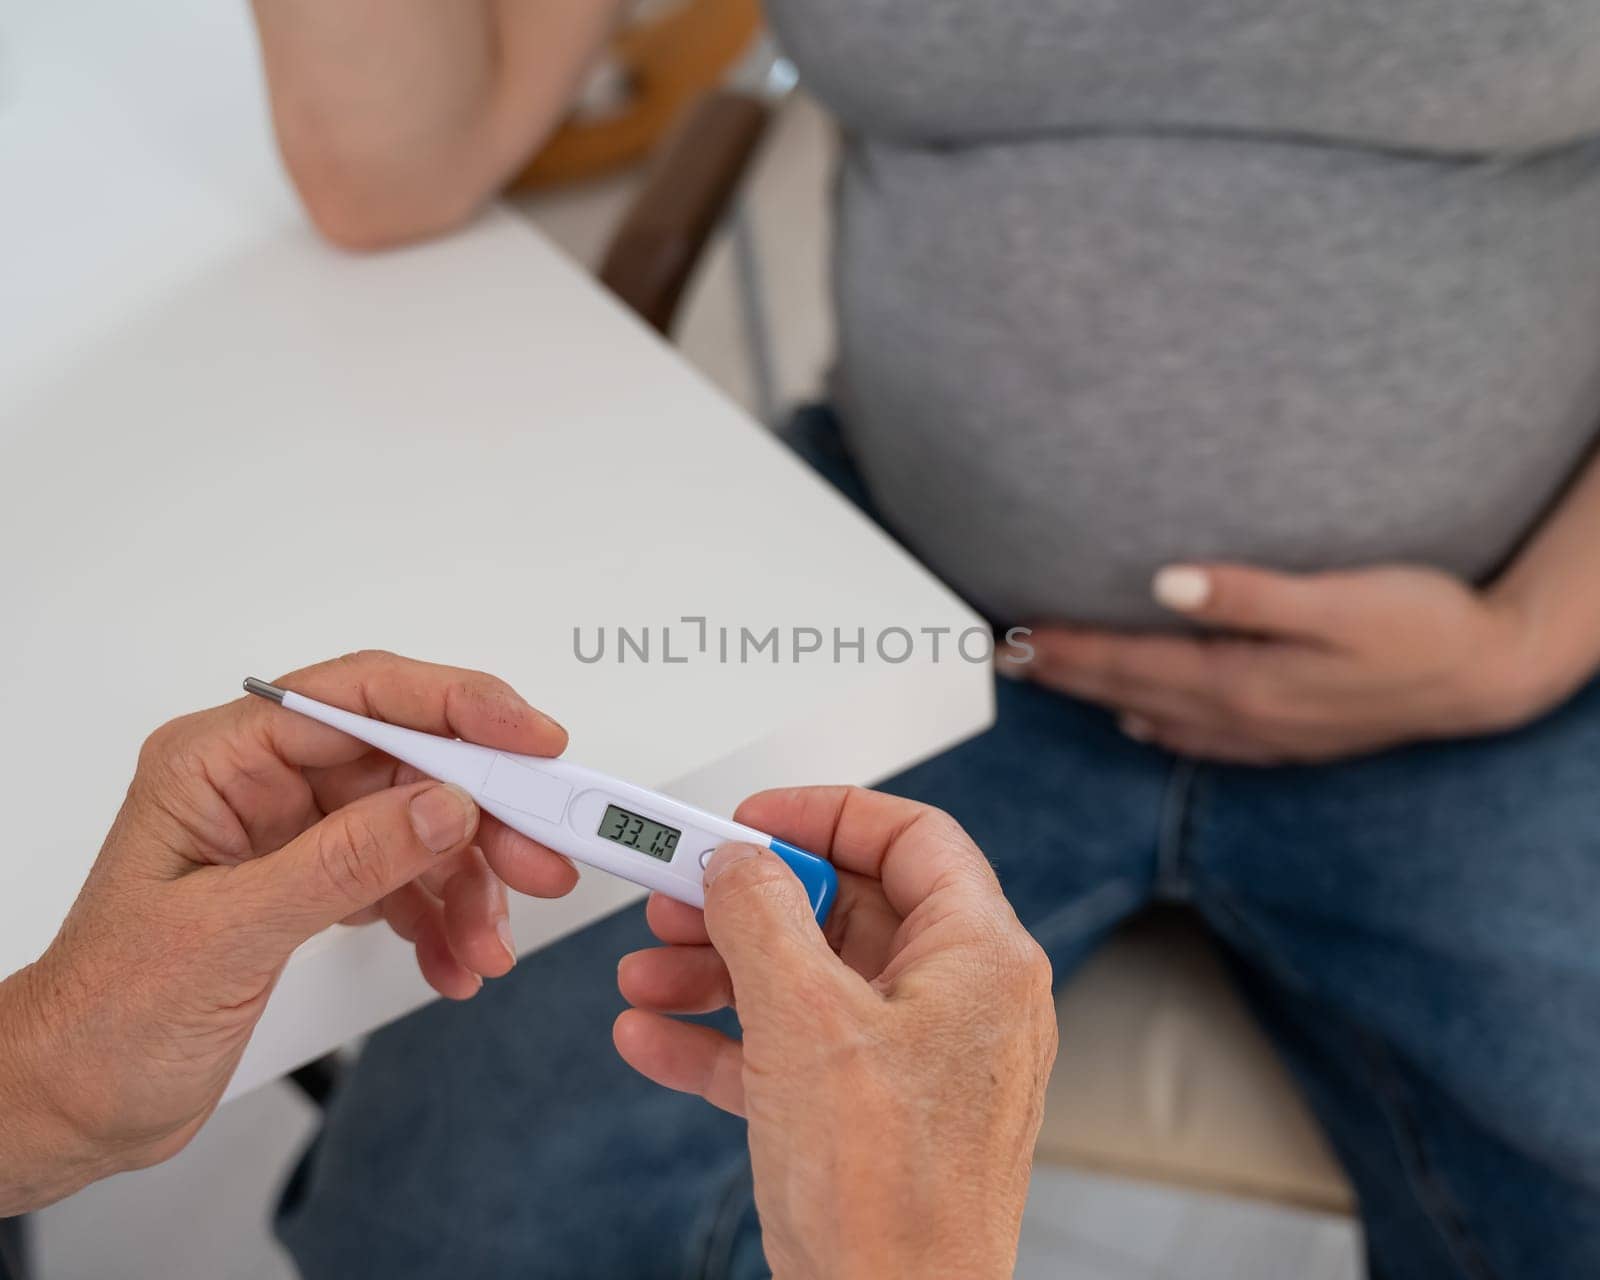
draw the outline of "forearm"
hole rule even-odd
[[[101,1167],[97,1157],[53,1103],[45,1012],[40,1006],[32,967],[0,981],[0,1218],[30,1212],[62,1198],[113,1170]]]
[[[432,234],[461,221],[499,188],[556,122],[612,22],[620,0],[313,0],[253,0],[277,136],[287,166],[314,220],[330,238],[350,246],[370,247]]]
[[[1012,1275],[1040,1117],[1045,1071],[1019,1053],[1001,1052],[982,1055],[988,1087],[971,1093],[971,1114],[944,1114],[924,1101],[938,1085],[911,1073],[897,1073],[892,1085],[857,1070],[827,1080],[826,1095],[836,1099],[827,1131],[789,1138],[778,1163],[763,1152],[753,1158],[756,1205],[764,1220],[777,1224],[768,1234],[768,1260],[776,1280],[876,1280],[899,1277],[939,1280],[999,1280]],[[951,1039],[924,1032],[914,1040],[942,1063],[962,1051]]]
[[[1521,689],[1531,704],[1542,710],[1568,695],[1600,667],[1600,456],[1598,452],[1586,465],[1564,497],[1507,570],[1490,586],[1490,600],[1516,614],[1524,641],[1511,659],[1515,669],[1507,674],[1511,683]]]

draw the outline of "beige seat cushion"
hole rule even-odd
[[[1111,940],[1064,987],[1057,1000],[1061,1048],[1049,1091],[1037,1158],[1149,1180],[1166,1181],[1334,1212],[1351,1212],[1354,1201],[1349,1185],[1292,1081],[1230,983],[1216,950],[1196,923],[1182,912],[1165,911],[1137,920]]]

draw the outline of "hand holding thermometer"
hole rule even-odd
[[[513,829],[579,863],[598,868],[696,907],[704,906],[702,872],[717,844],[734,840],[772,849],[801,879],[819,925],[825,921],[837,892],[837,875],[831,863],[766,834],[566,760],[519,755],[384,723],[328,705],[253,678],[244,680],[245,690],[348,734],[441,781],[466,789],[480,808]]]

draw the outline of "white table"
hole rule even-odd
[[[988,669],[953,658],[948,637],[936,663],[921,628],[965,629],[978,621],[950,594],[790,458],[521,221],[500,210],[448,241],[372,258],[340,256],[311,237],[275,161],[243,4],[11,0],[0,14],[0,530],[6,566],[0,593],[0,761],[10,824],[0,864],[0,975],[26,963],[47,944],[96,852],[147,731],[168,717],[233,697],[243,674],[271,675],[357,647],[375,646],[500,673],[571,728],[573,757],[722,811],[761,785],[878,779],[983,728],[992,712]],[[407,950],[381,930],[336,929],[305,945],[290,964],[232,1087],[237,1095],[427,1000]],[[723,663],[693,652],[687,614],[732,627],[866,630],[867,660]],[[592,872],[566,901],[515,903],[512,923],[522,950],[540,947],[637,896],[628,885]],[[651,628],[654,663],[576,660],[573,628]],[[918,637],[912,661],[882,662],[869,639],[890,626]],[[661,627],[688,663],[660,662]]]

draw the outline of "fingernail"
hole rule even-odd
[[[1152,591],[1155,599],[1164,606],[1179,611],[1190,611],[1203,606],[1211,593],[1211,581],[1209,576],[1203,569],[1187,566],[1168,566],[1158,571],[1153,578]]]
[[[498,685],[491,691],[490,696],[503,703],[509,703],[514,714],[519,717],[524,711],[564,734],[567,732],[564,727],[545,711],[535,706],[516,689],[508,686]]]
[[[707,888],[729,867],[737,863],[759,856],[763,851],[756,846],[741,842],[730,842],[719,846],[706,868],[703,883]]]
[[[418,837],[427,848],[437,853],[451,849],[468,837],[476,822],[477,813],[475,803],[464,790],[452,784],[438,784],[414,796],[409,807],[410,821]]]
[[[503,916],[497,920],[496,931],[499,939],[513,967],[515,966],[517,959],[516,949],[508,918]]]
[[[1026,678],[1024,668],[1026,664],[1019,650],[1002,650],[997,653],[995,664],[996,673],[1003,678],[1020,682]]]
[[[1124,734],[1135,741],[1144,742],[1149,740],[1153,735],[1153,725],[1148,721],[1140,717],[1131,715],[1120,718],[1119,727]]]

